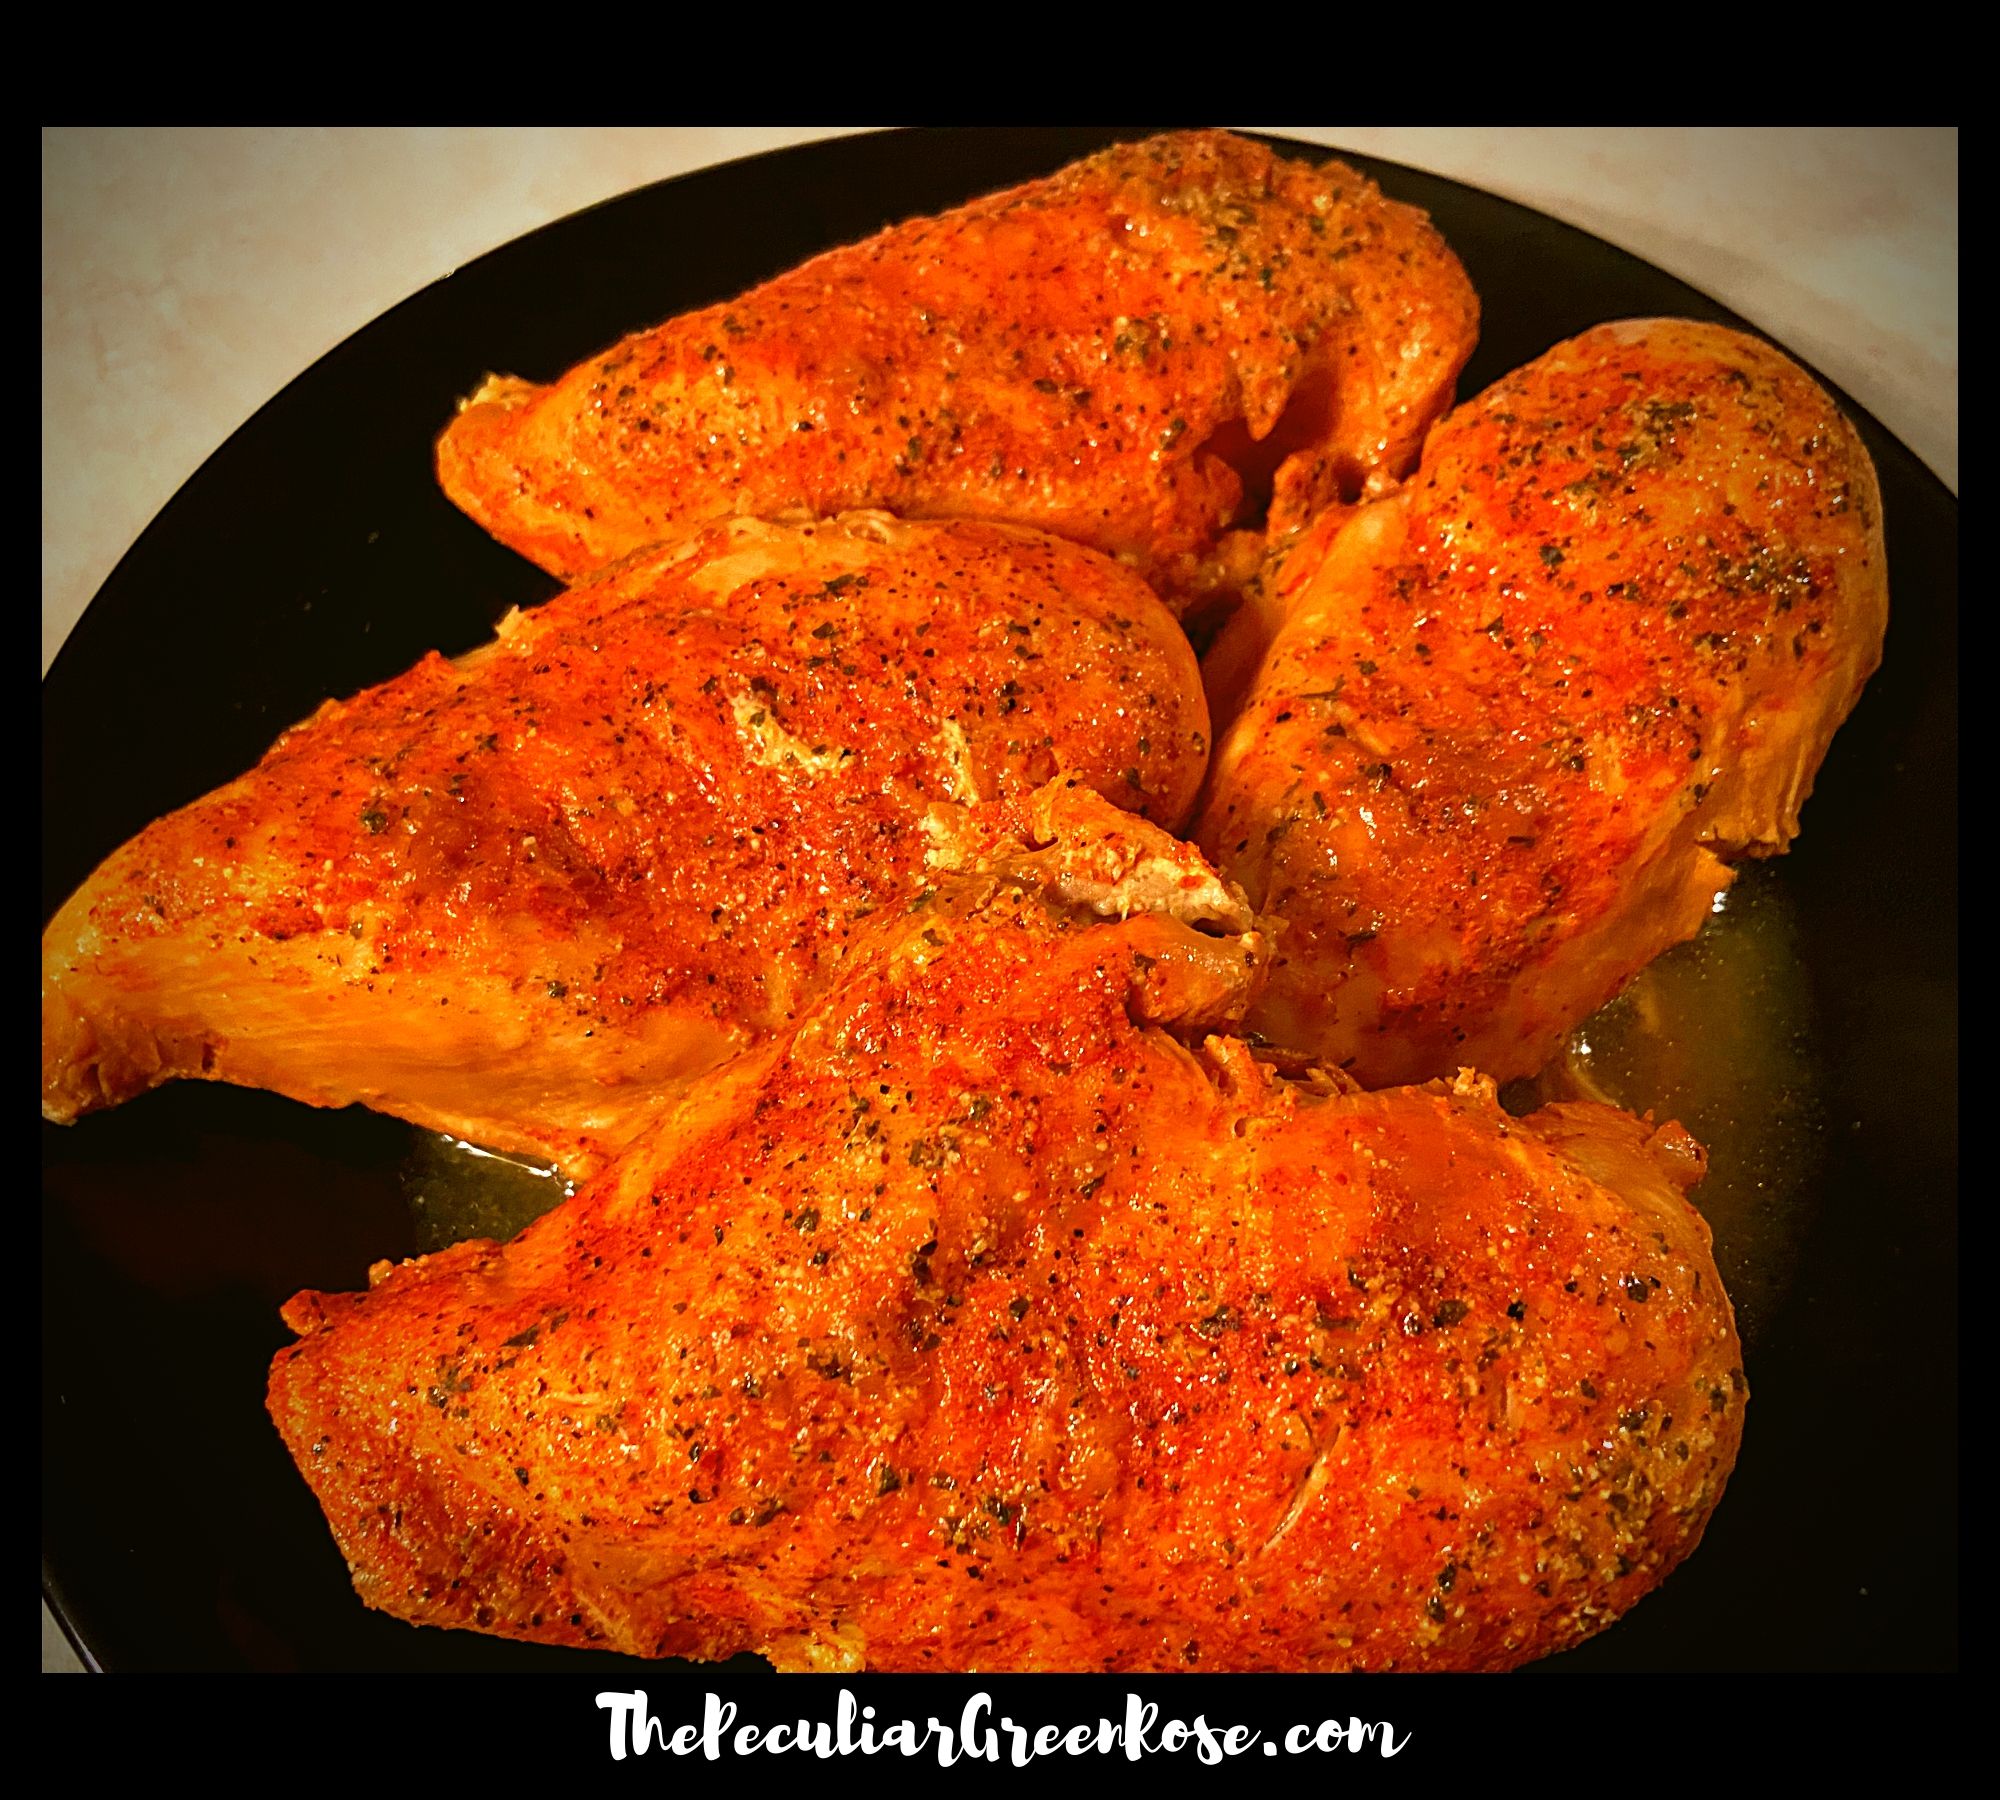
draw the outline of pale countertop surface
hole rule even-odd
[[[470,259],[556,217],[654,180],[842,128],[691,128],[49,129],[42,138],[42,671],[92,595],[155,513],[235,427],[324,352],[406,296]],[[1958,479],[1958,131],[1950,128],[1448,128],[1255,126],[1402,162],[1524,201],[1634,251],[1727,304],[1839,383],[1956,490]],[[43,1607],[43,1669],[79,1666]]]

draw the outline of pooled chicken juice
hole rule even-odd
[[[1624,992],[1570,1035],[1562,1058],[1534,1082],[1515,1084],[1506,1097],[1513,1111],[1566,1097],[1597,1099],[1684,1125],[1709,1152],[1708,1173],[1690,1195],[1713,1229],[1716,1255],[1746,1342],[1753,1342],[1788,1285],[1825,1156],[1825,1087],[1796,910],[1777,864],[1745,865],[1696,938],[1666,953],[1641,972]]]
[[[489,1151],[446,1134],[414,1130],[412,1146],[398,1170],[418,1254],[429,1255],[472,1237],[505,1242],[575,1191],[556,1168]]]

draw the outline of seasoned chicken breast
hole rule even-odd
[[[290,730],[251,773],[149,828],[105,861],[43,935],[43,1109],[60,1122],[180,1075],[265,1086],[318,1105],[361,1102],[496,1148],[540,1153],[581,1173],[658,1108],[667,1089],[793,1019],[871,909],[904,905],[923,871],[928,805],[1009,795],[1065,772],[1169,827],[1185,819],[1205,768],[1208,724],[1193,655],[1173,620],[1133,572],[1093,552],[1017,528],[978,523],[908,524],[865,513],[801,527],[726,521],[504,622],[494,643],[453,663],[437,657]]]
[[[1054,789],[1015,809],[941,810],[933,829],[937,883],[871,925],[869,942],[785,1032],[694,1089],[614,1168],[506,1246],[480,1241],[374,1273],[367,1294],[299,1294],[285,1314],[302,1338],[273,1363],[269,1408],[371,1605],[409,1621],[652,1656],[762,1652],[787,1670],[1501,1669],[1573,1644],[1618,1617],[1693,1549],[1734,1461],[1744,1406],[1739,1347],[1702,1222],[1682,1194],[1701,1162],[1686,1134],[1586,1103],[1510,1120],[1483,1078],[1369,1095],[1328,1070],[1279,1072],[1226,1032],[1252,998],[1263,951],[1244,900],[1184,846],[1083,792]]]
[[[1879,660],[1888,611],[1879,497],[1872,464],[1855,432],[1808,375],[1768,345],[1715,326],[1659,319],[1602,326],[1555,348],[1440,423],[1409,486],[1359,511],[1334,511],[1310,530],[1212,652],[1212,694],[1225,695],[1251,667],[1248,701],[1223,734],[1195,833],[1204,850],[1283,926],[1255,1030],[1338,1063],[1370,1086],[1419,1080],[1471,1065],[1502,1079],[1537,1071],[1568,1032],[1664,948],[1693,935],[1731,877],[1726,859],[1783,851],[1831,738]]]
[[[1474,345],[1478,303],[1460,265],[1419,211],[1386,200],[1371,182],[1337,161],[1318,169],[1227,133],[1201,131],[1114,147],[1051,176],[825,254],[741,297],[631,336],[548,385],[494,377],[471,398],[438,442],[438,472],[446,493],[487,531],[565,578],[715,516],[880,507],[905,517],[984,517],[1033,525],[1132,560],[1177,608],[1246,570],[1265,523],[1288,530],[1335,497],[1406,469]]]

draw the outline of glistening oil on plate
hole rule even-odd
[[[1709,1151],[1708,1174],[1691,1195],[1713,1230],[1717,1259],[1746,1343],[1752,1343],[1784,1295],[1807,1224],[1825,1152],[1823,1063],[1814,1040],[1809,987],[1798,920],[1780,869],[1769,863],[1744,866],[1697,937],[1665,954],[1640,973],[1622,994],[1572,1034],[1563,1057],[1536,1080],[1506,1094],[1513,1111],[1565,1097],[1598,1099],[1685,1126]]]
[[[485,1150],[448,1135],[420,1132],[399,1171],[418,1253],[427,1255],[469,1238],[510,1239],[574,1190],[555,1168]]]
[[[1516,1113],[1558,1098],[1594,1098],[1684,1125],[1709,1151],[1708,1174],[1692,1196],[1713,1229],[1718,1262],[1747,1343],[1782,1297],[1806,1223],[1824,1147],[1822,1095],[1797,918],[1775,865],[1745,867],[1696,938],[1661,957],[1571,1037],[1563,1057],[1534,1081],[1511,1084],[1504,1098]],[[432,1133],[419,1134],[400,1172],[419,1251],[428,1254],[471,1236],[507,1240],[572,1191],[557,1171]]]

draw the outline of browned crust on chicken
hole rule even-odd
[[[1554,349],[1451,414],[1430,436],[1420,471],[1401,492],[1311,529],[1232,633],[1277,632],[1260,664],[1242,642],[1217,645],[1218,694],[1255,664],[1248,700],[1222,734],[1195,838],[1281,927],[1270,990],[1251,1021],[1257,1030],[1340,1063],[1371,1086],[1420,1079],[1470,1064],[1502,1079],[1537,1071],[1567,1033],[1661,951],[1695,933],[1730,876],[1727,859],[1783,851],[1830,740],[1879,662],[1888,609],[1879,491],[1867,451],[1825,392],[1768,344],[1710,324],[1654,319],[1604,325]]]
[[[1258,941],[1211,916],[1218,888],[1153,829],[1072,794],[1051,814],[995,822],[979,855],[875,934],[792,1030],[696,1089],[622,1164],[505,1247],[479,1241],[376,1273],[367,1294],[300,1294],[286,1312],[303,1339],[273,1364],[270,1409],[371,1604],[409,1621],[652,1656],[762,1652],[787,1669],[1501,1669],[1574,1643],[1618,1617],[1693,1548],[1734,1460],[1744,1403],[1738,1344],[1701,1221],[1682,1195],[1701,1161],[1685,1134],[1589,1104],[1509,1120],[1482,1079],[1373,1095],[1326,1071],[1283,1080],[1224,1028],[1255,993]]]
[[[1287,532],[1333,498],[1405,470],[1476,340],[1478,304],[1462,267],[1424,217],[1338,161],[1316,167],[1212,130],[1114,146],[1048,177],[822,255],[738,298],[636,333],[547,386],[497,377],[472,396],[438,442],[438,474],[447,494],[492,534],[553,572],[570,577],[713,516],[880,507],[908,517],[985,517],[1033,525],[1132,560],[1176,608],[1238,581],[1258,540],[1231,538],[1236,527]]]
[[[902,902],[926,874],[931,806],[1006,796],[1065,772],[1171,827],[1185,818],[1206,765],[1207,718],[1191,650],[1140,579],[1108,558],[1029,531],[982,523],[912,524],[865,513],[805,527],[727,521],[504,622],[496,642],[454,663],[433,656],[396,680],[320,709],[241,779],[153,825],[108,859],[53,920],[43,939],[43,1109],[61,1122],[179,1075],[265,1086],[320,1105],[359,1101],[488,1145],[549,1155],[580,1172],[656,1112],[672,1086],[784,1025],[838,964],[852,930],[873,909]]]

